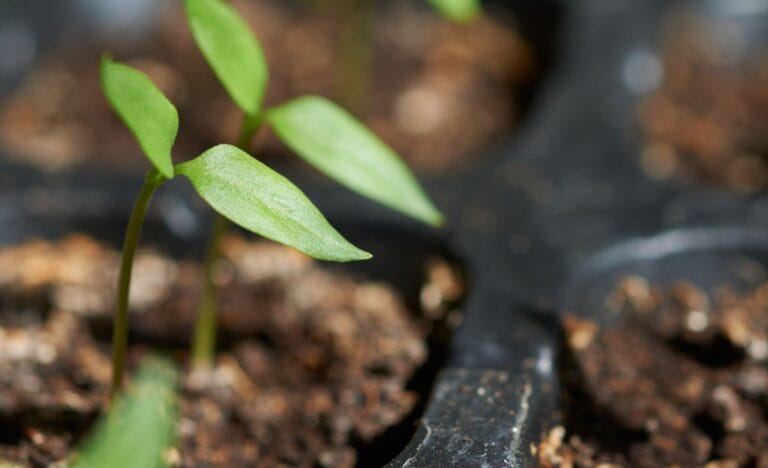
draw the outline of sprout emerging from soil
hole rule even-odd
[[[97,468],[104,467],[119,468],[168,466],[163,459],[167,451],[173,444],[175,437],[175,426],[178,416],[176,386],[177,372],[172,363],[161,358],[154,357],[145,358],[130,389],[114,402],[109,415],[102,417],[92,432],[78,448],[71,466],[75,468]]]
[[[170,156],[180,122],[176,108],[145,74],[105,56],[101,65],[102,88],[113,109],[135,137],[152,168],[148,173],[129,220],[122,253],[113,336],[113,362],[112,397],[118,392],[122,384],[128,327],[128,298],[133,260],[149,203],[156,189],[179,174],[188,178],[197,192],[218,214],[213,224],[205,265],[206,278],[192,348],[193,361],[199,367],[209,367],[214,359],[216,327],[216,302],[212,271],[218,255],[219,238],[230,222],[262,236],[295,248],[317,259],[344,262],[369,259],[372,255],[353,245],[334,229],[309,199],[291,182],[247,153],[246,149],[256,131],[264,124],[270,125],[278,136],[301,157],[333,179],[364,196],[419,220],[434,225],[442,224],[442,217],[427,197],[410,171],[394,152],[348,113],[329,100],[315,96],[303,96],[269,109],[262,109],[261,104],[268,79],[268,69],[260,45],[243,20],[231,7],[219,0],[185,0],[186,11],[195,40],[225,89],[244,115],[238,146],[223,144],[210,148],[191,160],[174,165]]]

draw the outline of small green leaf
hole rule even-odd
[[[480,0],[429,0],[433,7],[444,17],[450,20],[458,22],[467,22],[475,18],[480,13]]]
[[[103,417],[94,430],[79,449],[73,464],[74,468],[125,468],[142,467],[152,468],[168,466],[163,459],[164,452],[173,445],[177,418],[176,395],[176,371],[170,362],[155,357],[146,359],[138,372],[134,386],[117,400],[108,414]]]
[[[197,44],[213,70],[234,102],[247,114],[253,115],[259,110],[268,79],[268,67],[262,49],[246,23],[234,9],[220,0],[185,0],[186,12],[192,33]]]
[[[162,175],[169,179],[173,178],[173,165],[171,157],[171,151],[178,130],[179,120],[176,108],[145,74],[126,65],[112,61],[109,57],[103,56],[101,62],[101,83],[103,91],[113,109],[136,138],[143,152]]]
[[[304,96],[267,111],[266,118],[280,138],[301,157],[332,178],[351,189],[384,205],[430,224],[439,225],[443,218],[424,193],[415,177],[394,151],[385,144],[353,116],[329,100],[315,96]]]
[[[315,258],[340,262],[369,259],[371,255],[351,244],[338,233],[304,194],[287,179],[243,151],[231,145],[218,145],[206,151],[194,159],[177,165],[176,172],[188,177],[196,190],[215,210],[235,223],[253,232],[273,240],[293,247]]]

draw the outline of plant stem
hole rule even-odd
[[[129,295],[133,262],[137,246],[141,233],[148,205],[155,191],[166,179],[153,168],[146,175],[144,184],[132,210],[127,228],[123,246],[116,302],[116,309],[113,328],[112,379],[110,397],[112,401],[122,388],[128,332],[128,315]]]
[[[335,93],[341,103],[353,113],[362,113],[368,103],[366,97],[371,77],[371,64],[373,57],[372,16],[374,12],[374,4],[372,0],[336,0],[337,14],[341,15],[341,31],[337,39],[336,84]]]
[[[219,256],[219,245],[220,238],[227,228],[227,219],[217,213],[212,224],[207,246],[204,267],[204,279],[205,283],[200,301],[194,333],[192,348],[192,355],[193,365],[197,368],[210,368],[213,364],[215,354],[217,327],[216,321],[217,307],[216,289],[213,276],[215,263]]]
[[[226,218],[216,212],[212,224],[207,246],[204,267],[204,285],[195,326],[191,353],[193,366],[198,369],[210,369],[214,363],[216,344],[217,324],[216,317],[218,308],[216,294],[216,287],[214,279],[214,267],[220,255],[219,246],[221,237],[226,231],[229,224]],[[254,134],[261,127],[261,115],[257,114],[252,116],[248,115],[244,116],[237,142],[239,148],[247,152]]]
[[[253,115],[244,115],[236,144],[237,147],[246,152],[249,152],[249,147],[254,136],[261,126],[263,119],[263,115],[261,113]]]

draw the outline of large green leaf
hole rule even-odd
[[[480,0],[429,0],[435,9],[444,17],[453,21],[462,22],[466,22],[477,16],[480,10]]]
[[[265,237],[296,248],[315,258],[340,262],[369,259],[371,255],[351,244],[338,233],[305,195],[287,179],[243,151],[231,145],[217,145],[194,159],[176,166],[177,173],[188,177],[199,194],[218,212],[240,226]]]
[[[415,177],[394,151],[351,115],[329,100],[315,96],[304,96],[267,111],[266,118],[280,138],[292,149],[307,161],[329,176],[351,189],[382,204],[430,224],[436,225],[442,223],[442,217],[424,193]]]
[[[109,414],[102,418],[94,431],[79,449],[73,464],[73,468],[130,468],[139,467],[154,468],[168,466],[163,459],[164,454],[173,444],[177,417],[176,394],[176,371],[170,362],[154,357],[145,360],[138,372],[134,386],[116,400]]]
[[[262,49],[246,23],[234,9],[220,0],[185,0],[186,11],[192,33],[204,56],[232,99],[246,114],[253,115],[259,110],[268,78],[268,67]]]
[[[171,157],[171,151],[178,130],[179,120],[176,108],[145,74],[126,65],[115,62],[105,55],[101,62],[101,83],[103,91],[112,107],[135,137],[144,153],[161,174],[169,179],[173,177],[173,165]]]

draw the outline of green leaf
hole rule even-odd
[[[185,0],[186,12],[192,33],[197,44],[213,70],[234,102],[247,114],[253,115],[259,110],[268,79],[268,67],[262,49],[246,23],[234,9],[220,0]]]
[[[355,247],[339,234],[305,195],[287,179],[243,151],[231,145],[218,145],[206,151],[194,159],[177,165],[176,172],[188,177],[196,190],[215,210],[235,223],[253,232],[278,242],[294,247],[315,258],[341,262],[372,258],[370,254]]]
[[[109,57],[103,56],[101,62],[101,85],[105,96],[116,113],[136,138],[142,150],[151,162],[163,176],[169,179],[173,178],[173,165],[171,157],[171,151],[178,130],[179,120],[176,108],[145,74],[126,65],[112,61]]]
[[[174,444],[175,425],[177,420],[176,391],[176,371],[170,362],[155,357],[145,359],[138,373],[133,387],[116,400],[109,414],[104,416],[79,449],[73,464],[73,468],[125,468],[144,467],[151,468],[168,466],[163,459],[164,452]]]
[[[351,189],[384,205],[420,220],[435,225],[442,223],[442,217],[424,193],[415,177],[394,151],[385,144],[353,116],[329,100],[315,96],[304,96],[267,111],[266,119],[272,126],[279,137],[302,158],[332,178]]]
[[[444,17],[450,20],[458,22],[467,22],[475,18],[480,13],[480,0],[429,0],[433,7]]]

